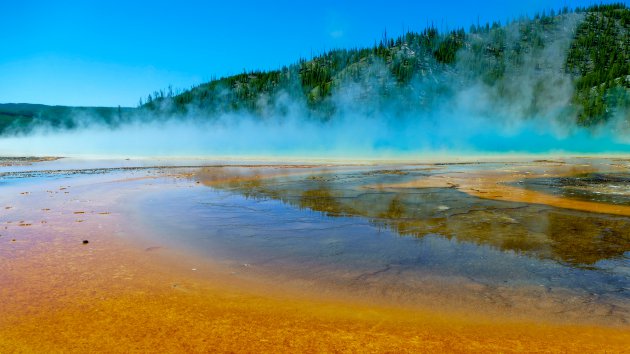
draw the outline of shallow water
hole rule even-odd
[[[569,313],[575,316],[600,316],[612,323],[626,323],[630,318],[630,218],[562,209],[547,206],[480,199],[451,188],[396,189],[386,186],[436,174],[504,167],[491,165],[417,166],[307,169],[274,175],[272,171],[232,168],[209,168],[198,171],[196,177],[210,187],[204,190],[177,190],[154,195],[142,202],[147,227],[152,227],[164,243],[175,247],[185,247],[202,256],[232,261],[236,270],[280,278],[285,281],[298,279],[320,289],[332,288],[379,297],[395,302],[412,302],[421,298],[454,298],[460,302],[470,298],[488,298],[487,302],[509,308],[540,306],[542,312]]]

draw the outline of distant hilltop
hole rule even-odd
[[[496,119],[548,119],[579,126],[594,127],[613,121],[630,122],[630,11],[623,3],[572,9],[566,8],[541,13],[529,18],[521,18],[508,23],[475,24],[467,30],[462,28],[442,33],[432,26],[419,33],[409,32],[393,39],[384,34],[371,48],[335,49],[308,60],[304,59],[275,71],[253,71],[214,80],[183,91],[159,90],[140,100],[137,108],[78,108],[31,105],[0,105],[0,132],[27,130],[37,124],[70,128],[81,124],[77,116],[84,116],[109,125],[136,119],[158,119],[162,117],[193,116],[208,119],[224,114],[243,113],[266,120],[299,113],[311,119],[331,120],[349,112],[360,114],[422,119],[436,111],[447,111],[461,115],[492,117]]]

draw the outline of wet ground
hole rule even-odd
[[[454,186],[442,188],[407,188],[389,187],[441,174],[507,168],[514,164],[471,164],[440,166],[340,167],[297,169],[205,168],[197,172],[195,178],[211,188],[204,190],[176,191],[151,196],[142,205],[150,217],[144,222],[155,227],[154,235],[162,235],[161,241],[172,246],[186,247],[201,256],[232,261],[237,270],[280,279],[284,282],[299,280],[302,286],[343,291],[392,303],[421,303],[438,299],[446,302],[478,304],[479,300],[515,313],[536,312],[541,316],[594,320],[625,325],[630,319],[630,217],[570,210],[539,204],[510,202],[479,198],[460,191]]]
[[[153,263],[162,258],[183,265],[174,275],[193,271],[197,283],[216,278],[208,269],[222,269],[223,276],[259,289],[260,284],[293,296],[418,310],[430,308],[442,313],[458,312],[500,319],[627,328],[630,317],[630,217],[625,215],[629,163],[625,160],[576,158],[564,160],[413,164],[301,164],[281,165],[257,162],[234,165],[213,161],[48,161],[29,166],[5,166],[0,169],[0,227],[0,256],[8,269],[21,269],[28,275],[28,257],[47,254],[46,248],[63,259],[62,249],[75,253],[77,265],[84,256],[97,263],[93,252],[107,248],[102,242],[116,244],[119,250],[102,259],[98,267],[125,263],[113,256],[122,250],[137,249]],[[10,272],[0,277],[1,295],[38,304],[42,299],[16,285],[19,276]],[[115,288],[108,282],[127,277],[117,269],[114,277],[99,283],[103,290]],[[57,285],[44,296],[48,302],[61,290],[65,299],[71,292]],[[169,290],[181,290],[185,280],[167,281]],[[100,276],[80,267],[82,276],[92,279]],[[20,308],[8,301],[5,314]],[[577,208],[558,207],[564,202]],[[88,246],[80,243],[89,237]]]
[[[537,178],[525,179],[514,184],[520,187],[547,193],[561,195],[566,198],[572,199],[583,200],[622,205],[630,205],[630,172],[611,172],[609,173],[587,173],[574,176],[559,177]]]
[[[50,161],[54,161],[59,159],[59,157],[4,157],[0,156],[0,166],[29,166],[33,164],[33,163]]]

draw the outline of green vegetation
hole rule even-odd
[[[566,68],[579,77],[576,83],[576,92],[573,102],[582,108],[578,118],[578,123],[585,125],[592,125],[609,119],[616,110],[623,109],[627,114],[630,102],[630,11],[622,4],[612,4],[614,5],[596,6],[589,10],[584,21],[578,27],[575,39],[568,54]]]
[[[454,31],[447,35],[445,39],[440,42],[437,49],[433,53],[437,61],[441,63],[447,64],[451,64],[455,62],[456,56],[457,51],[464,46],[466,35],[463,29],[457,30],[459,31]]]

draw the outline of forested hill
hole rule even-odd
[[[318,116],[325,118],[333,116],[338,104],[334,94],[352,86],[361,91],[355,98],[369,102],[390,102],[386,99],[396,97],[401,110],[416,110],[431,109],[436,102],[443,102],[469,87],[480,87],[501,106],[518,105],[522,116],[559,114],[575,117],[577,124],[588,126],[604,122],[629,107],[630,69],[630,10],[621,3],[539,13],[532,18],[523,18],[504,25],[497,23],[471,26],[470,30],[458,29],[442,34],[432,26],[420,33],[410,32],[396,38],[384,37],[371,48],[337,49],[274,71],[254,71],[215,80],[176,94],[169,90],[156,92],[140,102],[140,106],[151,109],[185,111],[192,109],[216,113],[238,110],[247,110],[261,115],[268,114],[269,107],[277,107],[279,95],[303,102]],[[568,97],[558,96],[559,89]]]
[[[543,12],[531,18],[523,18],[507,23],[476,24],[467,29],[456,29],[443,34],[432,26],[419,33],[409,32],[393,39],[385,35],[370,48],[335,49],[308,60],[303,59],[274,71],[253,71],[214,80],[183,91],[161,90],[141,99],[137,109],[102,108],[90,110],[29,105],[16,106],[0,105],[0,133],[23,131],[43,123],[53,127],[73,128],[84,123],[87,117],[106,124],[114,125],[136,119],[157,119],[184,116],[211,120],[224,114],[237,112],[267,119],[298,113],[305,118],[327,120],[336,119],[346,113],[376,115],[420,119],[435,112],[450,110],[462,116],[472,115],[502,119],[556,119],[572,125],[596,126],[618,119],[630,121],[630,11],[623,3]]]

